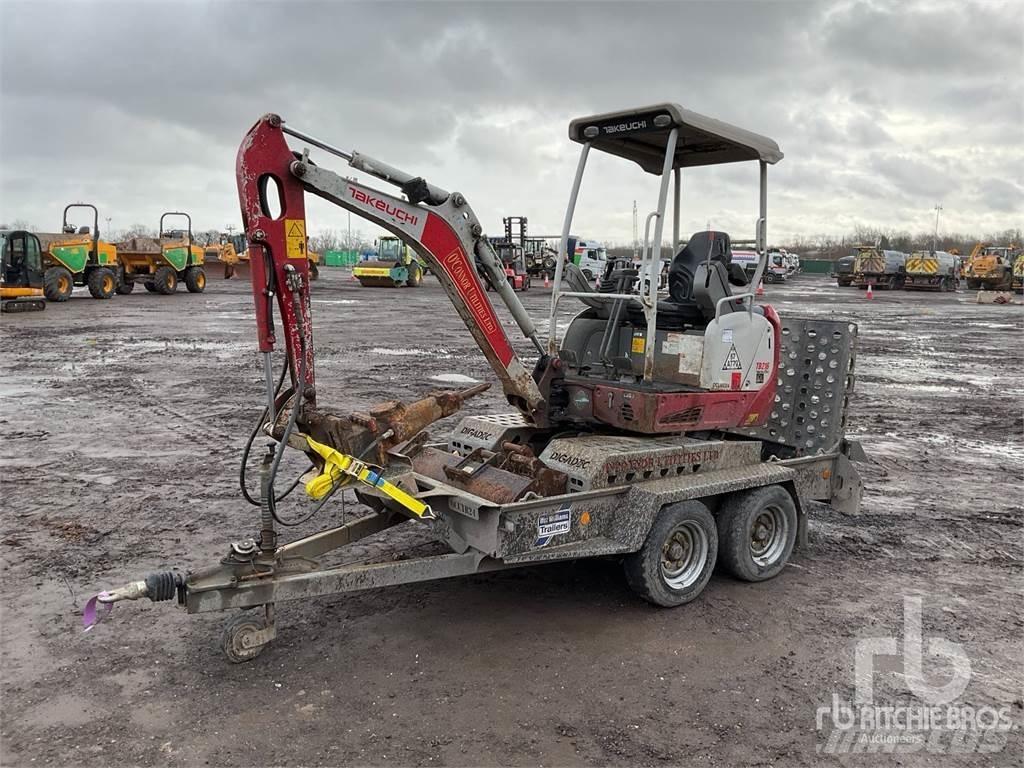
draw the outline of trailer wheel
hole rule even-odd
[[[796,506],[790,494],[778,484],[732,494],[724,502],[717,516],[719,556],[726,569],[734,576],[745,581],[756,582],[769,579],[777,575],[787,563],[794,547],[798,526]]]
[[[175,271],[170,266],[161,266],[155,272],[153,281],[154,291],[166,295],[170,295],[176,293],[178,277]]]
[[[119,295],[126,295],[131,294],[135,286],[134,280],[123,279],[117,286],[116,291]]]
[[[636,593],[653,604],[665,607],[674,607],[690,602],[702,592],[713,572],[717,556],[718,537],[714,519],[706,506],[698,501],[685,501],[666,506],[659,512],[643,546],[638,552],[627,556],[624,564],[627,581]]]
[[[258,633],[266,628],[265,621],[259,613],[251,612],[244,612],[229,620],[225,626],[222,635],[222,649],[229,660],[234,663],[241,663],[255,659],[268,645],[258,641]]]
[[[205,270],[201,267],[193,266],[186,269],[184,277],[188,292],[195,293],[200,293],[204,291],[206,283],[206,279]]]
[[[87,281],[87,286],[92,297],[96,299],[110,299],[115,293],[117,285],[117,280],[113,271],[105,267],[94,269],[88,274]]]

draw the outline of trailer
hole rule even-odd
[[[266,404],[250,436],[244,456],[260,434],[271,439],[260,465],[258,499],[248,492],[244,457],[240,488],[253,508],[257,534],[232,541],[217,563],[195,572],[162,571],[91,599],[82,618],[94,622],[97,607],[127,600],[176,601],[189,613],[248,608],[226,624],[221,644],[228,659],[240,663],[257,657],[276,636],[275,605],[287,601],[586,557],[621,558],[628,583],[641,597],[658,606],[677,607],[698,598],[717,566],[738,579],[757,583],[778,575],[806,540],[808,505],[817,500],[854,514],[863,488],[854,462],[864,457],[858,444],[844,436],[853,385],[858,328],[847,320],[780,317],[770,305],[756,305],[753,291],[766,265],[767,169],[784,157],[774,141],[668,103],[581,118],[570,123],[569,139],[583,145],[559,247],[565,252],[588,152],[601,151],[627,158],[660,181],[653,237],[644,237],[643,296],[632,289],[638,269],[613,263],[599,291],[591,287],[577,264],[559,260],[553,280],[547,344],[541,340],[466,198],[358,152],[346,152],[266,114],[241,143],[236,165],[240,204],[251,250],[256,325],[266,384]],[[308,275],[305,262],[287,258],[287,231],[304,227],[304,194],[314,194],[393,232],[428,262],[500,382],[511,411],[464,417],[447,437],[434,437],[427,428],[490,385],[436,394],[412,403],[384,402],[364,413],[338,412],[318,405]],[[697,232],[671,260],[665,299],[657,291],[670,181],[676,184],[672,242],[680,243],[680,168],[756,160],[761,170],[756,252],[764,254],[750,282],[733,258],[727,232]],[[418,525],[448,548],[446,554],[341,565],[331,558],[343,546],[397,525]],[[352,489],[370,513],[284,544],[277,527],[310,520],[337,492]],[[309,507],[286,516],[275,483],[284,451],[302,452],[314,465],[304,482]],[[364,185],[294,150],[285,137],[297,138],[407,192],[408,201]],[[539,357],[530,370],[518,356],[477,274],[478,265]],[[265,204],[268,179],[278,185],[285,216],[274,217]],[[583,305],[563,333],[555,320],[563,300]],[[272,355],[279,338],[286,349],[285,367],[275,376]]]
[[[918,251],[911,254],[906,263],[904,289],[910,291],[922,290],[935,291],[955,291],[959,285],[959,276],[961,265],[960,257],[945,251]]]

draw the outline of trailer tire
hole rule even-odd
[[[45,271],[43,280],[44,294],[47,301],[60,302],[67,301],[71,296],[74,284],[71,272],[62,266],[54,266]]]
[[[773,578],[786,566],[795,545],[798,523],[796,506],[790,493],[780,485],[772,485],[732,494],[726,498],[719,510],[717,518],[719,558],[725,568],[734,576],[742,581],[757,582]]]
[[[674,607],[690,602],[701,593],[712,575],[717,558],[718,536],[714,518],[704,504],[698,501],[690,500],[667,505],[660,510],[641,549],[625,558],[624,567],[627,581],[632,589],[647,601],[662,607]]]
[[[131,294],[135,286],[134,281],[125,279],[122,279],[117,286],[116,291],[119,295],[126,295]]]
[[[175,270],[168,266],[161,266],[156,270],[153,280],[153,291],[166,295],[171,295],[176,292],[178,279]]]
[[[259,613],[249,612],[244,612],[229,620],[224,627],[221,643],[222,649],[229,660],[233,663],[242,663],[254,659],[262,653],[267,644],[252,644],[250,639],[254,633],[262,631],[266,628],[265,620]]]
[[[117,286],[117,278],[113,271],[108,268],[102,267],[90,271],[87,278],[87,285],[91,296],[96,299],[106,300],[111,298],[115,294]]]
[[[195,266],[186,268],[184,276],[185,282],[188,292],[193,293],[201,293],[205,290],[206,282],[205,270],[201,267]]]

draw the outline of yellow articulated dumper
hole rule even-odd
[[[100,239],[97,208],[93,204],[74,203],[64,208],[61,234],[41,233],[38,236],[42,246],[43,286],[45,297],[48,301],[63,302],[70,299],[74,285],[87,285],[92,296],[98,299],[110,299],[120,284],[120,269],[115,246]],[[93,226],[76,227],[68,222],[68,211],[75,208],[91,209],[93,216]]]
[[[1015,259],[1015,246],[995,246],[989,243],[978,242],[974,247],[963,272],[970,290],[989,290],[1002,291],[1011,289],[1013,268]]]
[[[193,242],[190,215],[182,212],[166,212],[160,217],[159,238],[136,237],[118,244],[117,254],[122,266],[122,283],[117,292],[130,294],[136,282],[141,282],[147,291],[168,295],[175,294],[180,280],[184,282],[189,292],[196,293],[204,291],[206,286],[204,250]],[[165,219],[170,216],[184,217],[187,222],[187,230],[164,230]]]
[[[905,271],[904,290],[954,291],[959,284],[960,256],[944,251],[918,251],[911,254],[906,263]]]

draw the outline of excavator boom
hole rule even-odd
[[[411,247],[430,266],[499,379],[508,400],[536,423],[546,423],[547,406],[534,378],[516,354],[476,272],[475,261],[485,270],[523,332],[539,351],[543,349],[532,322],[506,280],[501,266],[469,205],[459,193],[448,193],[360,153],[345,153],[325,143],[286,127],[279,115],[266,115],[249,130],[237,154],[236,171],[245,233],[250,243],[252,282],[261,352],[271,352],[275,344],[272,301],[277,297],[293,379],[304,378],[304,397],[315,404],[314,365],[309,295],[304,192],[311,192],[386,229]],[[351,166],[401,187],[409,201],[389,195],[320,167],[310,161],[307,150],[299,155],[287,145],[286,133],[347,160]],[[279,209],[272,203],[276,193]]]

